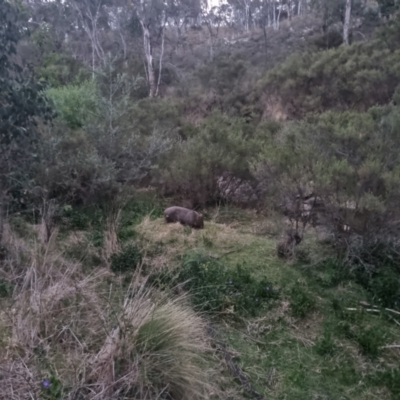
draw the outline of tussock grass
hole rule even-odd
[[[158,394],[165,392],[169,393],[173,399],[198,399],[207,398],[207,394],[211,387],[208,383],[209,377],[200,354],[207,352],[209,348],[205,333],[205,321],[190,310],[184,299],[162,298],[155,302],[150,289],[141,287],[134,297],[125,299],[119,319],[119,325],[107,337],[101,349],[93,361],[93,378],[101,392],[113,391],[117,390],[122,393],[134,394],[136,398],[155,398]]]
[[[127,398],[136,399],[156,398],[187,399],[207,399],[213,389],[205,357],[210,350],[205,328],[207,322],[189,308],[185,296],[176,298],[160,294],[153,288],[148,286],[138,270],[127,290],[123,290],[119,283],[106,268],[100,268],[90,274],[85,274],[80,263],[67,260],[57,249],[56,229],[47,243],[40,241],[28,243],[19,238],[9,228],[6,245],[9,250],[7,264],[7,278],[15,282],[12,298],[4,300],[0,312],[0,324],[3,329],[0,344],[0,399],[15,399],[48,398],[52,400],[81,398],[102,400]],[[50,382],[50,387],[43,387],[46,381]]]

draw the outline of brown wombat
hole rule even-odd
[[[183,225],[187,225],[197,229],[203,229],[204,227],[203,215],[197,212],[183,207],[174,206],[167,208],[164,212],[164,216],[167,223],[179,222]]]

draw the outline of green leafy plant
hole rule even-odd
[[[398,367],[396,368],[388,368],[382,371],[378,371],[370,377],[370,379],[374,385],[388,388],[392,394],[394,399],[400,396],[400,368]]]
[[[57,88],[52,88],[47,91],[47,95],[53,100],[60,119],[71,129],[75,129],[82,128],[89,118],[94,112],[96,108],[95,94],[97,89],[94,80],[89,80],[78,85],[69,84],[69,85]]]
[[[0,279],[0,298],[4,297],[2,298],[8,297],[11,295],[13,287],[11,284],[4,280]]]
[[[356,341],[357,341],[361,348],[363,353],[373,358],[377,357],[380,351],[380,347],[384,345],[385,341],[385,336],[386,336],[384,331],[378,327],[374,326],[369,328],[360,327],[356,330],[355,337]]]
[[[332,332],[331,332],[327,329],[326,328],[323,334],[316,342],[315,347],[315,351],[320,355],[325,357],[329,357],[333,356],[336,352],[337,350],[337,346],[336,346],[332,336]]]
[[[229,309],[239,314],[246,314],[255,315],[273,299],[277,298],[279,294],[273,287],[273,285],[264,278],[259,280],[254,278],[246,267],[238,264],[234,269],[230,269],[213,258],[199,254],[194,255],[187,257],[183,264],[178,278],[180,282],[186,282],[185,288],[190,291],[192,300],[197,309],[212,312],[225,311]]]
[[[142,261],[142,254],[140,249],[134,245],[131,245],[126,248],[120,253],[114,254],[111,257],[111,270],[116,273],[132,272],[139,266]]]
[[[52,373],[49,379],[44,379],[41,384],[41,397],[45,400],[62,400],[63,398],[63,387],[62,383],[58,377],[53,373]]]
[[[314,308],[315,302],[314,298],[306,291],[302,287],[298,286],[294,286],[289,293],[290,303],[291,310],[294,316],[298,317],[302,317],[306,316],[308,312]]]

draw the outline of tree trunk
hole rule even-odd
[[[164,53],[164,41],[165,37],[164,26],[162,29],[162,34],[161,51],[159,65],[159,69],[158,80],[156,89],[155,96],[158,96],[159,87],[161,82],[162,66],[163,57]]]
[[[351,0],[346,0],[346,6],[345,17],[343,33],[343,39],[345,44],[348,45],[349,45],[349,29],[351,17]]]
[[[150,32],[142,20],[141,19],[142,30],[143,28],[144,49],[147,66],[147,72],[149,88],[149,98],[155,97],[156,91],[156,81],[154,68],[153,63],[152,50]]]
[[[0,250],[2,245],[3,240],[4,224],[4,199],[1,182],[0,180]]]

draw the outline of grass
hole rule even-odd
[[[320,249],[310,233],[301,250],[308,254],[308,263],[287,263],[275,257],[276,239],[271,232],[280,232],[277,228],[269,227],[270,234],[260,236],[254,226],[261,226],[258,216],[249,214],[245,217],[241,212],[240,223],[221,223],[206,221],[204,230],[187,232],[178,224],[166,224],[160,219],[144,219],[137,229],[149,251],[157,243],[162,243],[163,253],[148,259],[155,269],[173,270],[181,265],[183,254],[196,252],[211,256],[233,272],[237,264],[246,266],[257,280],[266,279],[280,289],[281,295],[277,304],[255,317],[248,314],[234,320],[223,318],[219,325],[221,335],[236,356],[236,361],[253,384],[266,398],[279,399],[395,399],[399,389],[395,379],[400,355],[399,348],[384,347],[398,342],[400,327],[387,314],[371,313],[362,310],[358,302],[371,300],[369,294],[363,287],[351,280],[347,272],[331,261],[323,263],[317,261],[329,255],[329,249]],[[243,398],[244,392],[239,390],[233,398]],[[377,376],[386,377],[377,385]]]
[[[58,249],[58,243],[55,232],[48,243],[42,243],[38,240],[27,243],[7,226],[5,242],[9,254],[3,265],[5,273],[3,279],[17,282],[10,298],[1,299],[0,324],[0,398],[9,399],[40,398],[51,400],[71,398],[99,399],[122,398],[145,398],[208,399],[213,390],[212,365],[207,359],[212,352],[206,332],[206,322],[203,317],[192,310],[185,296],[168,296],[145,284],[139,271],[132,275],[131,281],[126,290],[120,279],[103,266],[89,272],[84,269],[81,262],[68,260]]]
[[[332,260],[320,262],[329,252],[314,241],[311,232],[301,246],[302,262],[286,262],[276,256],[276,242],[281,228],[272,221],[250,212],[225,208],[208,211],[204,230],[192,230],[177,224],[166,224],[158,211],[146,216],[149,209],[160,209],[150,204],[125,210],[116,218],[105,218],[102,230],[95,224],[65,232],[45,245],[35,240],[35,229],[18,221],[18,234],[8,230],[7,254],[0,277],[0,282],[7,288],[0,300],[0,363],[3,379],[0,383],[0,398],[11,398],[7,393],[30,394],[52,400],[80,394],[81,398],[110,398],[117,392],[126,398],[162,398],[168,392],[171,399],[245,399],[250,395],[228,367],[220,350],[210,348],[214,343],[207,333],[208,320],[212,320],[218,335],[237,365],[255,389],[267,399],[397,399],[399,395],[398,373],[400,325],[398,315],[379,309],[368,313],[359,301],[374,301],[369,292],[354,280]],[[267,300],[263,306],[254,308],[247,302],[235,304],[231,288],[255,295],[262,282],[279,291],[276,297]],[[201,306],[213,296],[206,289],[217,283],[223,286],[222,297],[215,298],[220,308],[207,309],[207,314],[195,312],[190,302],[197,294]],[[183,269],[188,274],[180,278],[192,282],[191,292],[185,294],[185,286],[175,284],[172,291],[168,290],[170,278],[178,276]],[[123,267],[118,275],[110,272],[111,260],[121,258]],[[211,262],[184,269],[199,255]],[[138,250],[143,258],[134,271]],[[45,380],[51,382],[52,392],[42,386]],[[131,258],[123,250],[135,248]],[[117,241],[121,228],[125,232]]]

